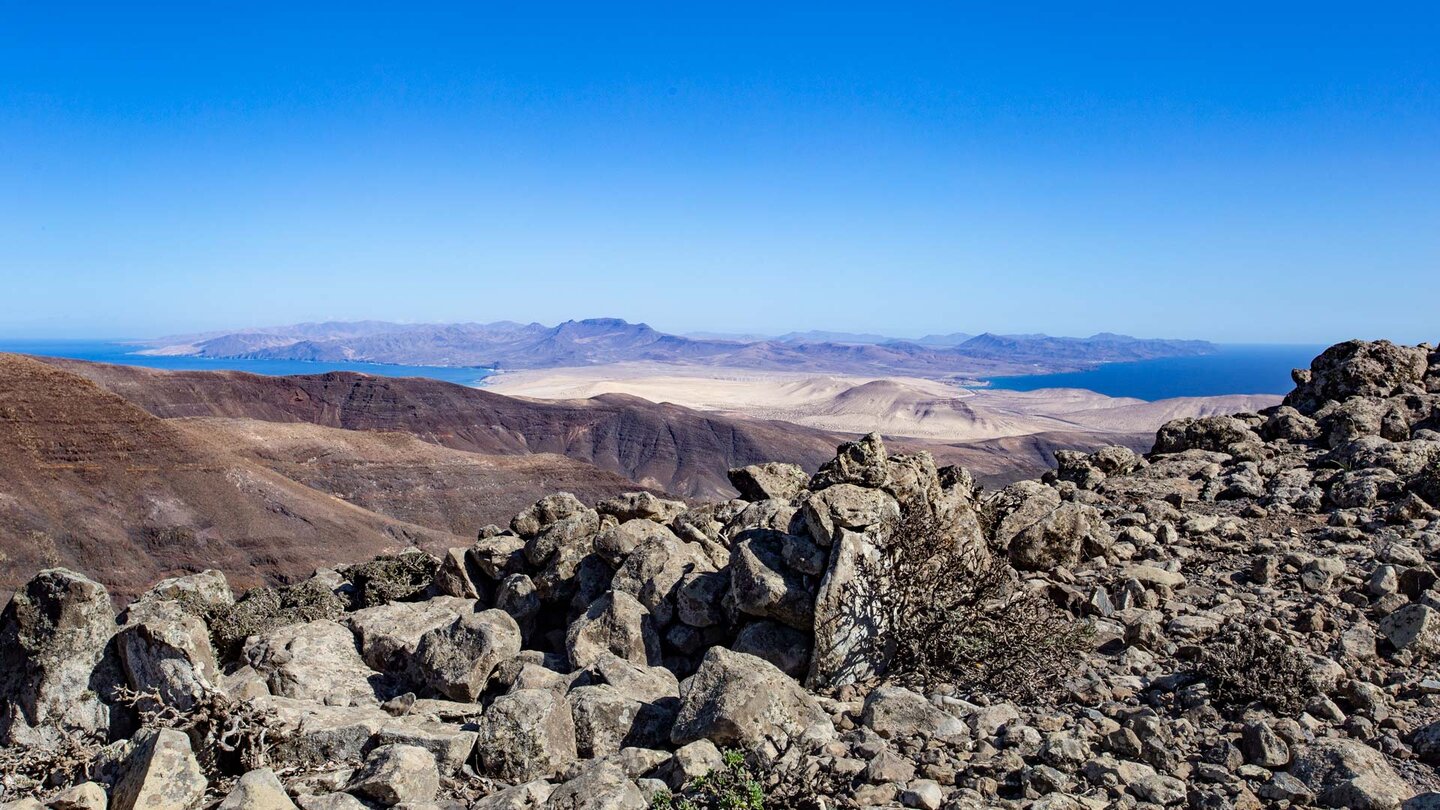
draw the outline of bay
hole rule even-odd
[[[1214,353],[1200,356],[1162,358],[1142,361],[1104,364],[1082,371],[1062,373],[990,378],[986,381],[990,387],[1006,390],[1029,391],[1047,388],[1080,388],[1115,397],[1131,397],[1150,401],[1175,397],[1239,394],[1287,394],[1293,387],[1290,369],[1309,366],[1311,360],[1326,347],[1318,345],[1246,344],[1226,344]]]
[[[348,371],[388,377],[423,377],[469,386],[477,385],[484,377],[492,373],[490,369],[422,366],[342,361],[338,362],[235,358],[211,358],[143,355],[134,353],[142,347],[131,344],[109,341],[59,340],[0,340],[0,351],[169,370],[233,370],[269,376],[281,376],[324,373],[334,371]]]

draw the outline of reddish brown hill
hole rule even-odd
[[[91,573],[123,597],[163,576],[210,567],[223,568],[239,586],[307,574],[313,567],[364,558],[385,550],[416,544],[437,547],[458,542],[451,534],[378,515],[295,482],[152,415],[86,379],[30,358],[0,353],[0,585],[6,591],[46,566],[62,565]]]
[[[588,503],[640,488],[634,482],[590,465],[553,454],[517,455],[487,455],[444,448],[404,433],[343,430],[304,423],[285,423],[208,417],[170,420],[182,429],[243,456],[290,479],[388,517],[468,537],[486,523],[506,525],[513,516],[545,495],[566,490]]]
[[[58,360],[49,362],[90,379],[161,418],[211,416],[305,423],[352,430],[404,432],[445,447],[488,454],[554,453],[588,463],[646,485],[687,496],[704,497],[734,494],[725,475],[729,468],[781,458],[813,468],[833,456],[835,444],[848,437],[784,423],[724,417],[622,395],[607,395],[584,400],[556,401],[528,400],[421,378],[384,378],[352,373],[268,377],[236,372],[165,372],[138,368]]]

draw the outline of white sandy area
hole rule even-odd
[[[749,418],[781,420],[817,428],[850,433],[878,431],[886,435],[959,442],[1059,431],[1136,434],[1152,431],[1169,419],[1258,409],[1279,402],[1279,397],[1243,395],[1177,398],[1151,402],[1130,398],[1115,398],[1080,389],[1045,389],[1027,392],[963,388],[938,381],[909,377],[873,377],[642,363],[508,372],[486,379],[485,388],[502,394],[541,399],[581,399],[606,394],[626,394],[654,401]]]

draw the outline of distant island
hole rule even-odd
[[[1081,338],[1040,335],[955,334],[931,335],[915,340],[893,339],[876,334],[840,332],[794,332],[776,337],[667,334],[647,325],[614,318],[572,320],[553,326],[512,322],[441,324],[403,324],[375,321],[313,323],[169,337],[140,342],[146,355],[287,360],[340,361],[504,369],[538,369],[644,362],[806,372],[902,374],[938,378],[968,375],[1018,375],[1082,370],[1103,363],[1212,354],[1217,348],[1207,341],[1136,338],[1107,332]]]

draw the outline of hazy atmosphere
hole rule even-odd
[[[559,321],[606,314],[668,331],[761,332],[845,328],[904,337],[958,330],[1086,335],[1100,331],[1233,342],[1319,343],[1352,337],[1430,338],[1440,290],[1440,15],[1418,3],[1359,10],[1335,4],[1214,4],[1184,13],[1161,6],[1033,4],[1023,9],[941,3],[897,6],[733,4],[408,4],[402,12],[372,4],[99,4],[6,6],[0,13],[0,199],[0,337],[131,337],[331,319]]]

